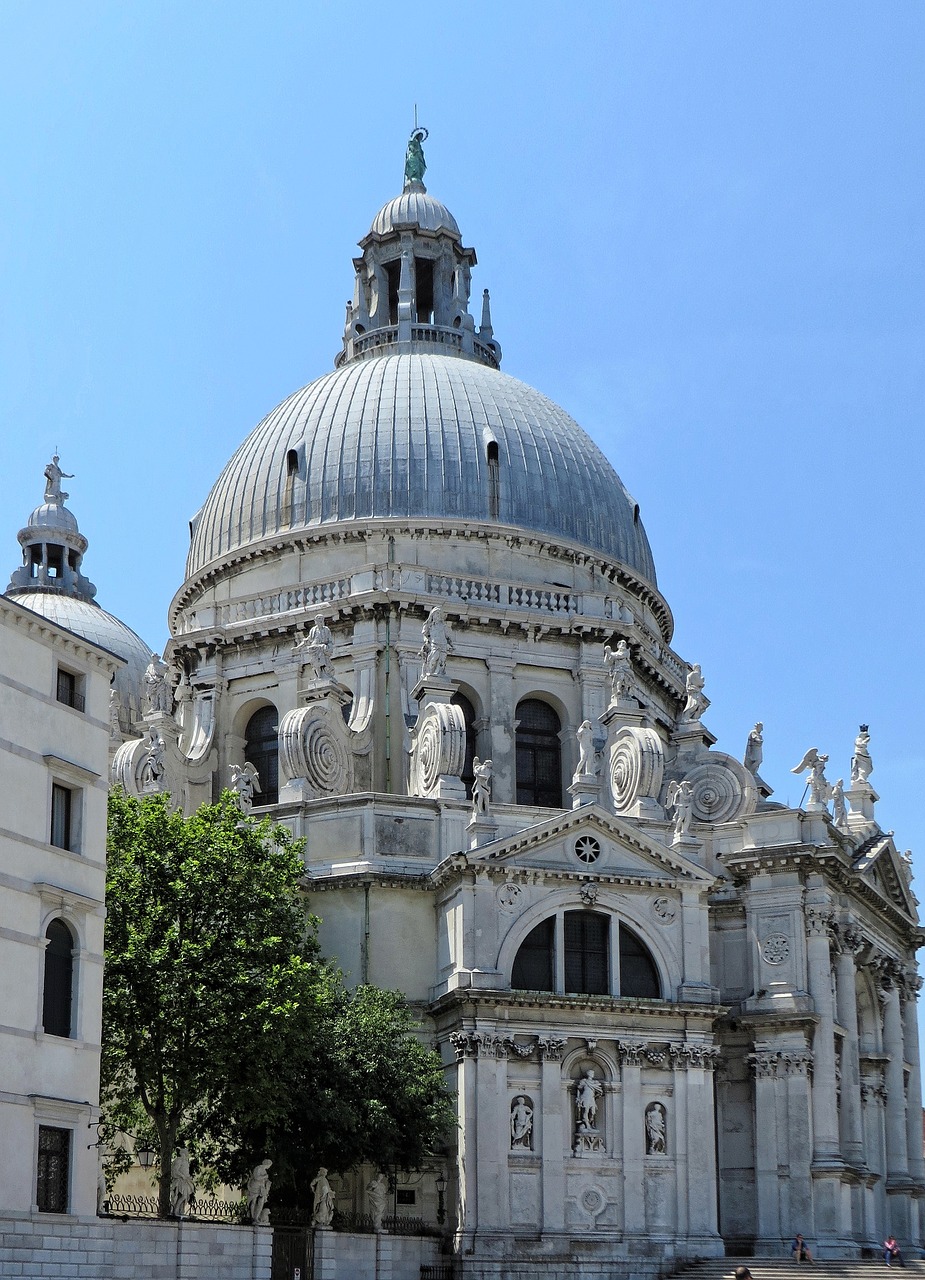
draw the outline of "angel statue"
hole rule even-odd
[[[680,717],[682,722],[692,723],[698,721],[709,704],[709,700],[703,694],[705,682],[699,663],[694,663],[687,675],[685,688],[686,696],[686,702]]]
[[[825,769],[828,759],[828,755],[819,753],[816,748],[810,748],[805,754],[800,763],[790,771],[797,775],[808,769],[810,773],[808,784],[810,788],[812,806],[817,810],[825,808],[832,794],[832,788],[825,776]]]
[[[685,778],[681,782],[674,780],[669,782],[666,804],[669,809],[674,809],[674,825],[673,844],[691,837],[689,831],[693,816],[694,800],[693,785]]]
[[[243,766],[236,764],[231,764],[231,790],[235,795],[239,806],[243,814],[248,815],[252,808],[255,792],[261,794],[258,771],[251,762],[246,762]]]

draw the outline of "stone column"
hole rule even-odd
[[[493,765],[493,801],[499,804],[516,802],[516,756],[514,688],[514,661],[509,657],[492,654],[488,660],[490,714],[491,718],[490,755]]]
[[[449,1038],[456,1053],[457,1065],[455,1087],[458,1125],[457,1132],[457,1173],[458,1187],[457,1228],[462,1247],[470,1247],[478,1226],[478,1151],[477,1128],[477,1089],[475,1053],[476,1045],[472,1031],[459,1031],[450,1034]]]
[[[641,1063],[645,1045],[640,1042],[620,1041],[618,1045],[621,1059],[623,1176],[624,1184],[624,1215],[623,1230],[625,1236],[644,1236],[646,1224],[644,1186],[645,1171],[644,1114],[641,1084]]]
[[[777,1249],[781,1236],[778,1178],[777,1115],[777,1082],[779,1054],[767,1049],[759,1049],[748,1056],[755,1078],[755,1168],[758,1248],[770,1252]]]
[[[541,1139],[542,1171],[542,1221],[544,1229],[561,1232],[565,1226],[565,1185],[564,1162],[568,1100],[563,1091],[561,1062],[566,1039],[556,1036],[543,1036],[538,1040],[541,1059],[541,1098],[542,1116]]]
[[[855,954],[863,942],[858,934],[850,930],[842,930],[836,962],[837,1007],[839,1022],[845,1032],[842,1049],[841,1086],[842,1155],[847,1163],[858,1166],[864,1163],[864,1147],[861,1102]]]
[[[832,994],[830,942],[833,913],[825,907],[808,906],[806,913],[808,985],[818,1020],[813,1037],[813,1078],[812,1093],[813,1115],[813,1161],[815,1165],[840,1161],[840,1142],[836,1087],[836,1058],[834,1032],[834,1011]]]
[[[906,1122],[906,1102],[905,1095],[903,1025],[898,975],[891,971],[882,971],[880,989],[883,1012],[883,1049],[890,1059],[885,1068],[885,1084],[887,1092],[886,1120],[887,1166],[888,1179],[898,1178],[907,1179],[909,1174]]]
[[[678,1055],[685,1068],[683,1081],[676,1078],[675,1099],[684,1091],[687,1127],[686,1142],[686,1186],[682,1190],[686,1203],[686,1236],[695,1242],[691,1251],[700,1252],[696,1244],[714,1240],[718,1231],[716,1190],[717,1180],[714,1102],[712,1084],[712,1070],[717,1051],[708,1046],[684,1044]],[[681,1171],[679,1159],[679,1183]],[[679,1235],[682,1225],[679,1219]]]
[[[786,1076],[787,1115],[786,1153],[782,1162],[789,1165],[789,1175],[786,1180],[786,1190],[789,1198],[784,1237],[799,1229],[808,1238],[837,1232],[837,1215],[830,1195],[824,1195],[824,1222],[819,1222],[820,1180],[814,1181],[810,1135],[812,1126],[809,1072],[813,1062],[813,1056],[805,1049],[793,1049],[782,1052],[782,1063]],[[828,1177],[823,1167],[821,1185],[827,1189],[837,1184],[837,1172]]]
[[[922,1109],[922,1093],[917,1008],[918,993],[922,985],[922,980],[914,969],[905,974],[905,985],[906,997],[904,1015],[904,1034],[905,1058],[909,1065],[909,1080],[907,1094],[907,1144],[909,1173],[918,1182],[925,1180],[925,1160],[923,1156],[922,1127],[921,1121]]]

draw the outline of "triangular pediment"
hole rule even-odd
[[[469,861],[484,861],[547,871],[584,872],[597,875],[637,877],[649,880],[685,880],[711,884],[715,877],[676,847],[669,847],[631,823],[594,806],[584,807],[524,829],[515,836],[501,838],[468,853]]]
[[[911,875],[904,860],[897,850],[891,832],[876,834],[865,842],[856,853],[854,859],[854,870],[879,892],[886,899],[914,921],[918,919],[918,901],[912,892],[910,883]]]

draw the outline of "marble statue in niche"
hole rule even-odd
[[[533,1125],[534,1109],[532,1101],[527,1095],[517,1095],[511,1105],[510,1129],[511,1135],[511,1149],[533,1151]]]
[[[652,1102],[646,1108],[645,1117],[646,1155],[667,1155],[667,1114],[664,1105],[659,1102]]]

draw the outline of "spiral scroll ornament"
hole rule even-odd
[[[347,794],[352,788],[352,755],[346,742],[343,721],[338,708],[332,713],[326,706],[315,704],[288,712],[280,724],[279,736],[281,772],[286,781],[304,780],[318,796]]]
[[[693,817],[695,822],[710,823],[722,823],[731,821],[754,809],[756,800],[754,783],[749,773],[736,763],[724,757],[697,765],[686,774],[686,780],[691,784],[693,791]]]
[[[461,709],[453,704],[433,703],[423,709],[417,730],[414,752],[414,775],[418,794],[429,797],[437,792],[442,777],[447,776],[458,778],[464,766],[465,756],[465,720]]]
[[[663,768],[663,751],[660,738],[653,729],[624,726],[618,731],[611,749],[610,768],[610,779],[612,799],[616,813],[627,813],[641,800],[657,797],[662,784]]]

